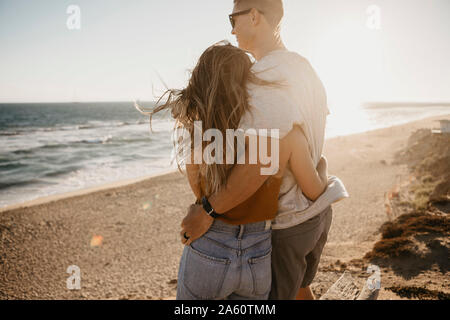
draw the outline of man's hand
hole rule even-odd
[[[183,220],[181,226],[183,230],[180,232],[182,244],[189,245],[194,241],[199,238],[208,231],[214,220],[212,217],[211,217],[204,211],[202,206],[193,204],[189,207],[188,212],[186,216]],[[189,239],[185,239],[185,234]]]
[[[316,168],[321,179],[323,181],[327,184],[328,170],[328,163],[326,158],[322,155],[320,160]]]

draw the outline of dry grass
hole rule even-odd
[[[386,288],[402,297],[424,299],[449,299],[449,294],[435,288],[429,288],[427,284],[418,278],[422,274],[433,274],[434,279],[439,279],[448,273],[449,264],[448,255],[450,248],[450,223],[448,215],[450,204],[449,192],[450,188],[450,135],[434,135],[428,130],[419,130],[410,137],[407,147],[397,154],[396,162],[408,165],[410,176],[408,180],[395,187],[395,196],[390,197],[392,210],[397,214],[396,218],[383,224],[380,229],[381,239],[375,243],[371,251],[366,254],[364,258],[383,266],[390,270],[399,278],[402,284]],[[443,289],[445,284],[441,282]]]
[[[450,295],[440,291],[434,290],[430,290],[425,288],[419,287],[414,287],[410,286],[406,287],[392,286],[394,287],[385,288],[397,294],[402,297],[410,298],[427,299],[450,300]]]

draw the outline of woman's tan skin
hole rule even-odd
[[[280,179],[284,174],[285,170],[288,165],[304,195],[308,197],[310,200],[315,201],[323,192],[326,188],[327,184],[327,164],[326,159],[322,157],[316,169],[310,155],[309,146],[305,136],[300,128],[295,126],[281,142],[279,159],[280,160],[278,172],[274,176]],[[193,164],[186,164],[186,170],[190,186],[197,198],[201,198],[201,190],[195,178],[199,169],[199,165]]]

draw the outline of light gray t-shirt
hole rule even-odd
[[[240,127],[244,130],[252,128],[257,130],[262,129],[279,129],[279,138],[281,139],[290,132],[294,125],[300,125],[308,141],[313,161],[316,166],[321,158],[324,141],[326,118],[329,113],[325,88],[316,73],[307,59],[296,53],[284,49],[271,52],[255,63],[252,69],[260,79],[280,82],[282,86],[278,87],[249,84],[248,88],[251,111],[246,113],[241,120]],[[306,198],[297,184],[291,170],[286,168],[282,181],[279,197],[277,217],[273,221],[273,229],[285,228],[295,225],[304,221],[305,215],[305,210],[311,206],[313,202]],[[320,213],[313,213],[309,212],[308,217]]]

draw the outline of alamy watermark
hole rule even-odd
[[[69,15],[66,21],[66,25],[69,30],[80,30],[81,28],[81,10],[79,6],[77,5],[69,5],[66,10],[66,13],[69,14]]]
[[[367,7],[366,12],[368,16],[367,19],[366,23],[366,27],[372,30],[380,30],[381,28],[381,9],[379,6],[375,5],[371,5]]]
[[[66,272],[71,275],[67,278],[66,283],[66,285],[67,289],[72,290],[80,290],[81,288],[81,273],[80,268],[76,265],[71,265],[67,268]]]
[[[367,280],[366,284],[368,288],[368,289],[373,290],[382,288],[381,287],[381,274],[379,266],[375,265],[369,265],[367,269],[367,273],[371,274],[371,275]]]
[[[213,128],[203,131],[202,121],[194,121],[193,148],[192,147],[191,135],[184,128],[176,129],[172,138],[178,147],[177,154],[184,160],[186,164],[200,164],[204,163],[208,165],[215,164],[246,164],[245,147],[245,137],[248,137],[248,164],[255,164],[259,163],[264,166],[269,166],[260,168],[261,175],[273,175],[279,170],[279,129],[260,129],[258,130],[250,128],[244,131],[243,129],[227,129],[225,135],[225,140],[223,134],[220,130]],[[204,142],[210,142],[204,149],[203,146]],[[235,150],[234,140],[236,139],[237,150]],[[270,153],[268,148],[270,138]],[[191,150],[193,150],[193,157],[191,157]]]

